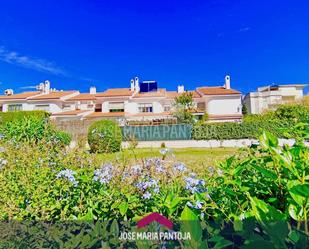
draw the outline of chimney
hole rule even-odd
[[[130,84],[131,85],[130,90],[133,92],[135,89],[135,84],[134,79],[131,79]]]
[[[96,94],[96,87],[95,86],[91,86],[90,89],[90,94]]]
[[[184,85],[178,85],[177,90],[178,93],[183,93],[184,91]]]
[[[229,75],[226,75],[225,78],[225,83],[224,87],[227,89],[230,89],[230,82],[231,80]]]
[[[139,84],[139,78],[137,77],[135,77],[135,91],[138,92],[140,91]]]
[[[46,80],[44,83],[44,93],[48,94],[49,92],[50,94],[50,81]]]
[[[10,96],[14,94],[13,90],[11,89],[6,89],[4,92],[6,96]]]

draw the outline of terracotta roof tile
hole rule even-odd
[[[238,94],[242,94],[238,91],[233,89],[227,89],[223,87],[200,87],[196,89],[204,95],[223,95]]]
[[[26,99],[33,96],[40,94],[41,93],[37,91],[35,92],[26,92],[10,95],[8,96],[4,95],[0,96],[0,100],[18,99]]]
[[[171,112],[164,112],[160,113],[145,113],[129,114],[126,116],[130,117],[134,117],[147,116],[166,116],[171,115]]]
[[[81,114],[86,112],[90,112],[92,110],[70,110],[72,111],[68,111],[56,113],[52,114],[52,116],[73,116]]]
[[[48,94],[40,94],[40,95],[29,98],[29,100],[37,100],[54,99],[59,99],[68,95],[70,95],[74,93],[77,93],[77,91],[54,91],[56,92],[52,92]]]
[[[166,92],[166,89],[161,89],[163,88],[159,89],[156,91],[147,92],[143,93],[138,93],[133,96],[133,98],[140,98],[155,97],[164,97]]]
[[[89,115],[87,115],[87,118],[105,117],[118,117],[125,116],[126,113],[124,112],[110,112],[106,113],[100,112],[94,112]]]
[[[67,100],[67,101],[76,100],[96,100],[95,94],[83,93],[80,94],[75,96],[68,99]]]
[[[101,93],[95,94],[96,97],[109,97],[126,96],[131,96],[133,93],[130,88],[113,88],[111,89],[107,89],[105,92]]]
[[[183,93],[179,93],[176,91],[167,91],[166,93],[166,97],[169,98],[173,99],[181,95]],[[196,91],[186,91],[193,94],[193,98],[199,98],[202,96]]]

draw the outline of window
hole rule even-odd
[[[205,102],[198,102],[197,105],[197,109],[200,111],[204,111],[205,109]]]
[[[35,105],[34,110],[38,110],[49,111],[49,105],[47,104],[41,104],[39,105]]]
[[[146,113],[153,112],[153,105],[151,104],[139,104],[139,105],[138,109],[140,113]]]
[[[70,104],[63,104],[63,107],[62,105],[63,110],[71,110],[72,109]]]
[[[10,104],[12,105],[8,105],[8,111],[21,111],[22,109],[22,104]]]
[[[109,103],[109,112],[124,112],[124,102],[111,102],[113,103]]]
[[[169,112],[171,110],[171,106],[167,105],[165,106],[164,107],[164,112]]]

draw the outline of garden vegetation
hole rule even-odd
[[[101,163],[95,153],[90,153],[81,147],[63,149],[62,145],[47,143],[34,136],[26,136],[27,139],[6,138],[6,133],[0,141],[0,218],[7,223],[1,223],[0,248],[38,247],[43,248],[100,248],[103,244],[111,248],[198,248],[306,248],[308,244],[309,186],[309,151],[303,142],[309,138],[308,130],[303,122],[293,127],[285,127],[284,133],[293,134],[297,142],[292,146],[279,147],[276,135],[264,131],[259,137],[259,144],[243,150],[230,158],[196,172],[177,160],[170,149],[164,147],[160,149],[161,157],[150,157],[128,163],[120,155],[116,163]],[[120,229],[129,229],[123,221],[137,221],[151,212],[158,212],[179,225],[181,231],[191,232],[192,240],[167,244],[163,241],[145,241],[141,243],[118,240]],[[96,144],[94,152],[116,149],[122,138],[117,136],[117,142],[110,139],[112,127],[118,131],[113,122],[103,122],[99,121],[89,129],[90,138],[96,142],[102,132],[104,144]],[[11,221],[32,221],[31,226],[21,222],[16,225]],[[27,117],[35,128],[37,123]],[[108,147],[112,142],[116,146]]]

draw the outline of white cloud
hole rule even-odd
[[[61,75],[66,76],[67,74],[64,70],[58,67],[53,63],[49,61],[43,59],[35,58],[30,57],[21,55],[18,53],[14,51],[9,51],[4,48],[5,47],[0,47],[0,60],[5,62],[8,63],[13,64],[27,68],[38,71],[52,74],[57,75]]]
[[[36,86],[22,86],[24,87],[19,87],[19,89],[35,89],[38,87]]]
[[[244,28],[240,28],[237,32],[241,33],[242,32],[247,32],[251,30],[251,27],[242,27]]]

